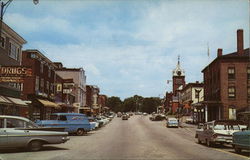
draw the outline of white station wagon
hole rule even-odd
[[[0,115],[0,148],[21,148],[25,147],[29,149],[31,151],[37,151],[41,149],[44,144],[57,144],[64,143],[69,140],[68,133],[69,132],[63,132],[47,131],[45,131],[50,129],[48,128],[39,128],[38,126],[28,119],[23,117],[14,116]]]

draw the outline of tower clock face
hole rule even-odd
[[[177,74],[179,77],[181,75],[181,71],[178,71]]]

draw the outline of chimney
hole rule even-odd
[[[237,32],[237,52],[240,56],[241,55],[244,53],[244,48],[243,43],[244,45],[243,38],[243,29],[238,29]]]
[[[222,56],[223,49],[222,48],[218,48],[217,53],[217,57]]]

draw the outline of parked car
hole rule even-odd
[[[167,118],[166,125],[166,127],[177,127],[178,129],[179,125],[178,120],[175,118]]]
[[[233,133],[233,140],[232,145],[235,150],[236,153],[241,153],[242,150],[246,150],[250,151],[250,130],[245,130],[241,131]]]
[[[143,115],[146,116],[149,114],[145,112],[144,111]]]
[[[153,117],[149,118],[153,121],[161,121],[165,119],[165,117],[160,114],[155,114],[151,116]]]
[[[66,132],[44,131],[50,128],[40,128],[34,123],[28,119],[23,117],[14,116],[10,116],[0,115],[0,144],[0,148],[27,148],[31,151],[37,151],[41,149],[45,144],[57,144],[64,143],[69,140],[68,133]]]
[[[126,114],[122,115],[122,120],[128,120],[128,116],[129,115]]]
[[[232,137],[233,133],[241,130],[242,129],[247,127],[242,121],[232,120],[216,120],[214,121],[213,121],[205,123],[202,131],[198,133],[197,134],[198,143],[206,143],[207,146],[211,146],[216,143],[222,144],[227,143],[232,143]]]
[[[71,133],[76,133],[76,135],[80,136],[96,127],[95,126],[95,124],[89,122],[88,118],[85,114],[75,113],[55,113],[51,115],[50,120],[46,120],[36,121],[36,122],[39,126],[54,127],[63,127],[66,129],[63,131]]]
[[[119,111],[117,114],[117,117],[121,117],[122,115],[121,111],[120,113]]]
[[[89,121],[92,127],[93,125],[93,128],[90,129],[93,130],[99,127],[99,122],[93,117],[88,117]]]

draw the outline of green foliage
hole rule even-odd
[[[119,97],[111,96],[113,97],[109,97],[107,100],[107,103],[106,104],[112,111],[117,112],[122,111],[122,102],[120,98]]]
[[[107,102],[107,106],[111,108],[114,112],[128,112],[132,111],[133,112],[138,112],[136,111],[151,113],[156,111],[157,106],[161,105],[161,101],[160,98],[156,97],[152,97],[146,98],[143,97],[138,95],[133,95],[135,96],[124,99],[124,101],[122,102],[119,97],[112,97],[108,98]]]

